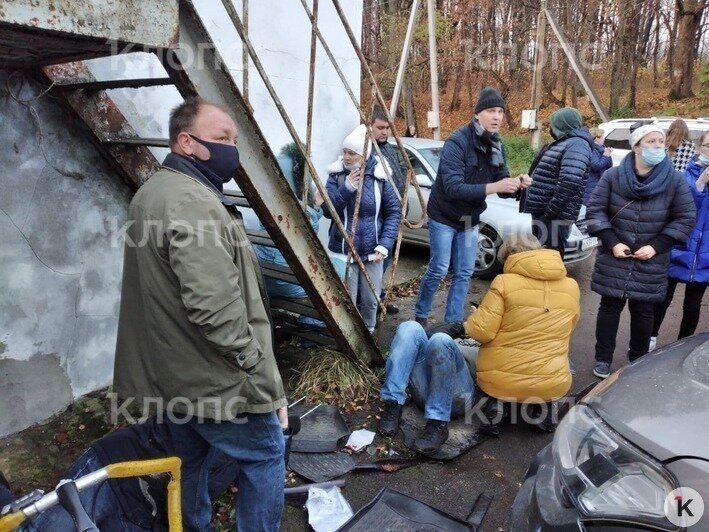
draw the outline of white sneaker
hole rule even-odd
[[[656,347],[657,341],[657,337],[654,336],[650,338],[650,340],[648,350],[649,352],[654,350]]]

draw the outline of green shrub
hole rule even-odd
[[[526,136],[507,136],[503,138],[507,159],[509,169],[512,176],[516,176],[520,174],[527,173],[534,157],[534,151],[530,145],[530,138]]]

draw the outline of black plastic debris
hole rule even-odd
[[[350,432],[345,421],[336,405],[322,405],[310,412],[316,405],[299,403],[288,412],[292,415],[301,416],[307,413],[301,420],[300,432],[292,437],[291,448],[292,453],[328,453],[336,451],[345,444]]]
[[[299,475],[313,482],[325,482],[343,475],[353,470],[362,471],[381,471],[393,473],[402,469],[420,464],[426,460],[421,458],[411,459],[387,459],[357,464],[350,454],[342,453],[292,453],[289,464],[289,468]]]
[[[481,422],[474,413],[468,424],[464,418],[452,420],[448,427],[449,431],[448,439],[437,452],[428,456],[440,460],[450,460],[456,458],[478,444],[486,440],[487,436],[479,432]],[[405,445],[413,449],[413,443],[423,431],[426,421],[423,416],[423,412],[413,404],[408,404],[403,408],[400,425],[404,438]]]
[[[337,453],[291,453],[290,457],[289,468],[299,475],[313,482],[320,483],[342,476],[355,468],[355,461],[349,454]]]
[[[448,514],[414,498],[391,489],[385,488],[369,503],[358,512],[337,531],[340,532],[369,532],[373,530],[402,530],[420,532],[444,531],[449,532],[477,532],[490,504],[491,499],[489,495],[483,494],[478,497],[467,521],[462,521],[453,517]]]

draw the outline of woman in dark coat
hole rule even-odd
[[[597,320],[594,376],[608,378],[614,352],[620,315],[627,300],[631,316],[631,334],[628,355],[631,362],[647,353],[654,321],[654,305],[664,300],[667,288],[667,273],[672,245],[685,243],[694,227],[696,212],[692,195],[682,174],[675,171],[665,151],[665,134],[658,126],[648,125],[636,129],[630,136],[631,152],[624,158],[619,167],[612,168],[604,173],[591,198],[587,213],[588,230],[591,234],[600,238],[603,244],[598,251],[592,279],[592,289],[602,295]]]

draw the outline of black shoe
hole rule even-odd
[[[400,311],[399,307],[392,303],[388,303],[390,304],[386,305],[387,314],[392,314],[390,315],[398,314]]]
[[[415,321],[422,325],[422,327],[426,328],[427,326],[428,318],[414,317]]]
[[[402,410],[402,406],[393,401],[383,401],[384,407],[378,427],[378,432],[382,435],[388,437],[393,437],[397,434]]]
[[[480,426],[480,432],[491,437],[499,437],[506,413],[504,403],[492,397],[487,397],[482,408],[482,412],[487,420]]]
[[[415,450],[423,454],[432,454],[439,450],[448,438],[448,423],[443,421],[431,420],[427,420],[427,422],[423,432],[415,441],[413,445]]]

